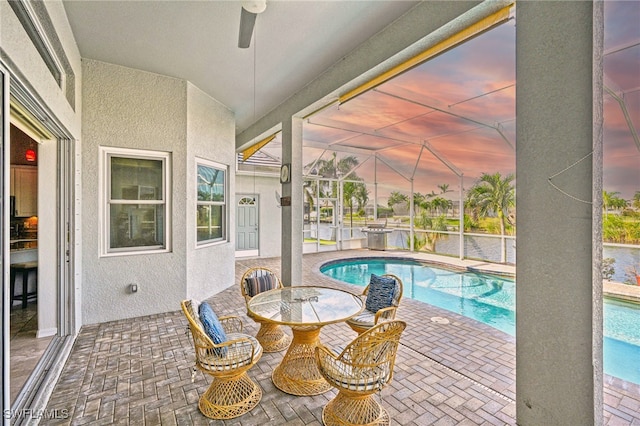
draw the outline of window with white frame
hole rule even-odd
[[[101,176],[104,182],[104,190],[102,214],[104,227],[102,250],[104,255],[123,254],[130,254],[142,252],[164,252],[169,251],[169,186],[170,154],[165,152],[110,148],[102,148],[102,171]]]
[[[197,244],[200,245],[215,242],[226,241],[227,235],[227,178],[228,168],[227,166],[206,160],[198,159],[196,164],[197,170],[197,218],[196,222],[197,230]]]

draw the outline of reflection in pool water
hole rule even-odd
[[[424,302],[459,314],[487,324],[511,335],[515,335],[515,282],[513,278],[470,271],[463,272],[446,269],[416,261],[391,258],[377,258],[330,262],[321,268],[322,273],[335,279],[353,284],[365,286],[368,282],[371,274],[379,275],[389,273],[399,276],[404,284],[404,296]],[[604,308],[604,372],[627,381],[640,384],[640,365],[637,361],[640,357],[640,306],[630,303],[605,299]]]

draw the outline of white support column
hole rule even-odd
[[[409,247],[411,252],[415,251],[414,250],[414,181],[412,176],[410,183],[410,198],[409,202],[410,216],[410,242]]]
[[[590,157],[598,158],[602,140],[600,130],[602,125],[602,80],[597,78],[602,66],[602,2],[581,1],[571,2],[525,2],[518,2],[516,10],[517,142],[516,162],[517,172],[517,218],[518,222],[516,320],[516,412],[518,425],[587,425],[602,424],[602,335],[601,288],[601,253],[596,247],[601,247],[601,212],[590,202],[601,188],[602,165]]]
[[[320,211],[321,213],[320,206],[321,208],[320,199],[320,179],[317,180],[316,201],[316,238],[316,251],[319,252],[320,250],[320,234],[321,216]]]
[[[460,220],[459,229],[459,259],[463,260],[465,255],[464,250],[464,190],[463,183],[464,179],[462,174],[460,174],[459,179],[460,179],[459,190],[459,222]]]
[[[338,197],[336,207],[337,213],[333,216],[337,219],[336,230],[336,244],[339,250],[343,250],[342,241],[342,237],[344,222],[344,202],[343,181],[341,176],[337,181],[338,193]]]
[[[377,204],[378,206],[378,190],[377,169],[377,156],[378,155],[374,156],[374,220],[378,220]]]
[[[290,197],[290,206],[281,205],[282,225],[281,264],[281,278],[284,286],[302,285],[303,222],[303,208],[302,185],[303,181],[302,170],[302,119],[291,116],[288,121],[282,122],[282,164],[290,164],[291,175],[290,182],[282,184],[282,193],[284,198]]]

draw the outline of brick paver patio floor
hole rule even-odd
[[[266,353],[248,373],[263,388],[263,397],[258,407],[241,417],[226,421],[210,421],[199,412],[197,403],[212,379],[198,372],[191,381],[194,352],[186,321],[178,305],[173,312],[82,327],[67,363],[48,403],[48,410],[67,410],[70,418],[40,423],[59,424],[206,425],[321,425],[322,408],[335,394],[334,389],[320,396],[300,397],[288,395],[275,388],[271,381],[271,372],[280,361],[284,353]],[[398,352],[393,382],[384,389],[379,397],[391,415],[392,423],[402,425],[515,425],[515,338],[488,326],[407,297],[403,299],[397,315],[408,323]],[[640,425],[640,387],[605,375],[605,424],[610,425]],[[236,261],[236,282],[227,289],[208,299],[219,315],[239,315],[243,320],[246,332],[254,335],[258,328],[247,316],[238,286],[241,275],[248,267],[261,265],[280,271],[280,258],[267,259],[240,259]],[[349,251],[306,254],[303,260],[304,282],[347,289],[359,294],[363,288],[339,283],[318,273],[320,264],[335,258],[388,255],[411,256],[407,253]],[[322,328],[321,339],[328,347],[344,346],[356,336],[346,324],[334,324]],[[436,317],[449,319],[448,325],[431,320]]]

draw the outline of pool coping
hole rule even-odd
[[[471,259],[461,259],[453,257],[429,253],[399,251],[387,250],[370,250],[361,249],[355,250],[344,251],[345,257],[322,263],[316,267],[319,273],[321,267],[334,263],[347,260],[364,259],[399,258],[406,260],[427,263],[456,270],[487,273],[495,275],[511,277],[516,278],[515,265],[511,264],[503,264]],[[607,280],[603,280],[603,296],[640,304],[640,286],[636,286]]]
[[[636,286],[632,285],[609,281],[605,280],[603,283],[603,293],[605,296],[630,302],[640,304],[640,286]]]

